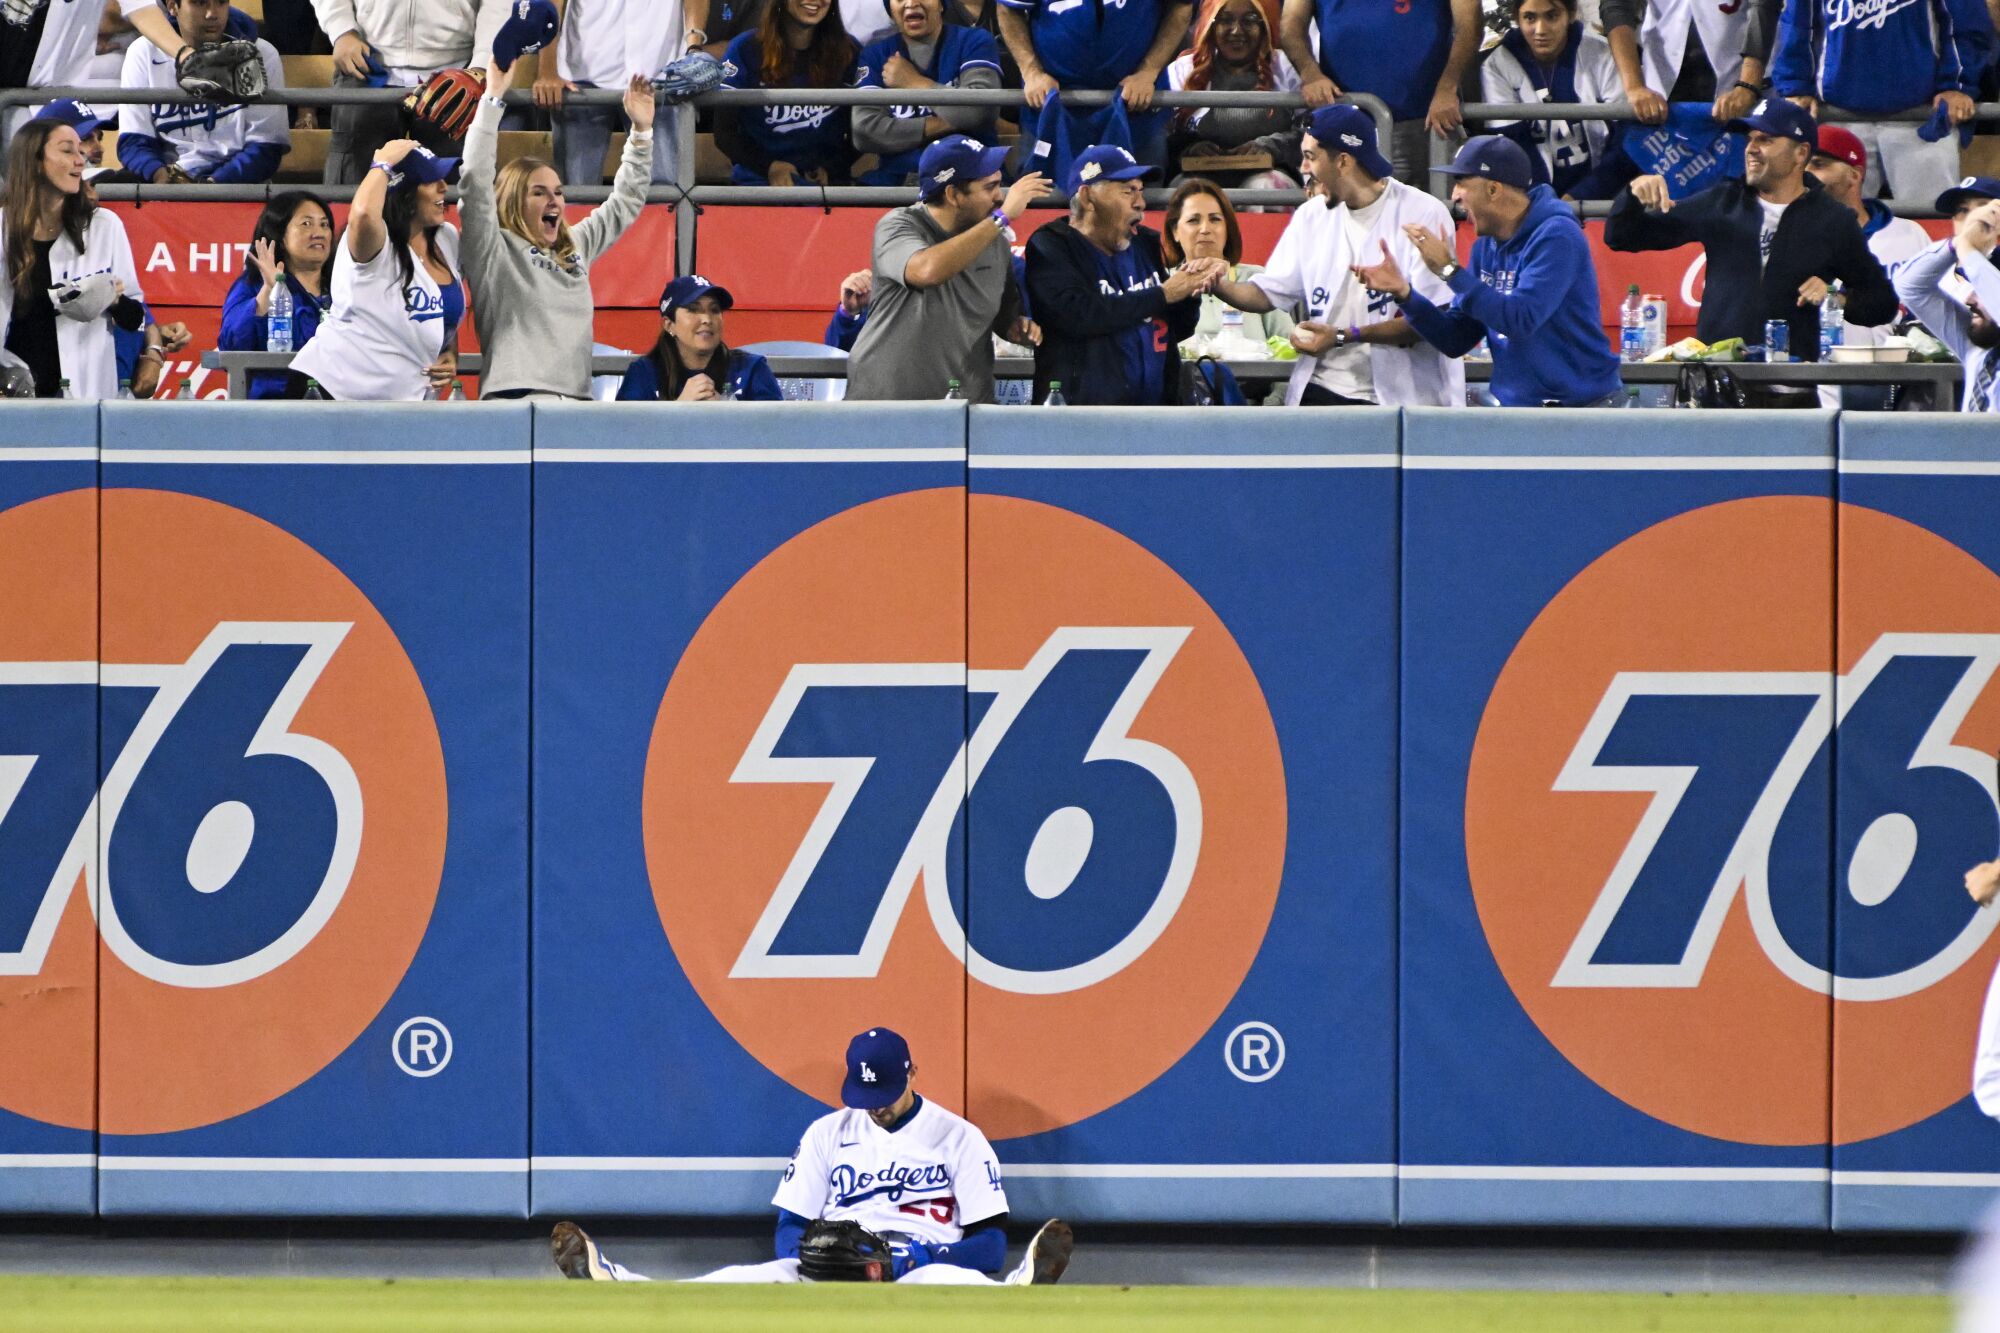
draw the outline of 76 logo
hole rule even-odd
[[[1991,857],[2000,832],[1993,757],[1952,740],[2000,665],[2000,635],[1884,634],[1869,647],[1851,673],[1620,673],[1608,689],[1553,785],[1556,791],[1647,792],[1654,796],[1551,981],[1555,986],[1698,987],[1724,920],[1740,887],[1756,937],[1773,964],[1798,984],[1843,1000],[1880,1002],[1919,992],[1951,974],[1980,948],[2000,917],[1975,911],[1957,883],[1965,866]],[[1832,891],[1849,897],[1836,938],[1827,901],[1826,821],[1833,816]]]
[[[218,623],[184,664],[0,663],[0,975],[39,974],[66,904],[80,879],[96,878],[98,892],[86,894],[104,941],[126,966],[157,983],[193,988],[229,986],[263,975],[295,956],[331,918],[351,878],[360,845],[363,795],[350,764],[332,745],[289,731],[290,724],[349,629],[350,623]]]
[[[1019,993],[1054,994],[1091,986],[1139,958],[1169,926],[1191,882],[1201,843],[1202,800],[1194,777],[1176,754],[1128,734],[1134,720],[1190,633],[1188,627],[1059,628],[1020,670],[967,670],[963,663],[795,665],[730,778],[738,783],[814,783],[831,788],[730,972],[733,977],[874,977],[920,872],[932,922],[945,943],[987,985]]]

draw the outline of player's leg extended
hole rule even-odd
[[[794,1258],[784,1258],[761,1263],[729,1266],[705,1275],[686,1280],[691,1282],[755,1284],[760,1283],[796,1283],[801,1281],[798,1260]]]
[[[959,1285],[1004,1285],[1001,1281],[979,1271],[950,1264],[936,1263],[912,1269],[896,1280],[900,1284]]]
[[[1074,1249],[1074,1234],[1069,1225],[1058,1219],[1051,1219],[1042,1226],[1031,1240],[1022,1262],[1003,1279],[1005,1285],[1039,1285],[1052,1284],[1060,1280],[1067,1268]]]
[[[651,1281],[649,1277],[632,1271],[606,1257],[601,1249],[583,1229],[571,1221],[557,1223],[551,1235],[551,1253],[557,1267],[567,1278],[604,1281]]]

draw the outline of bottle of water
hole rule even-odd
[[[1215,340],[1215,348],[1224,359],[1238,359],[1244,357],[1244,343],[1248,341],[1244,330],[1244,316],[1242,311],[1225,303],[1221,303],[1220,328]]]
[[[135,396],[130,378],[120,378],[117,396],[119,400],[133,400]]]
[[[1832,361],[1832,349],[1844,343],[1844,297],[1843,284],[1836,279],[1820,306],[1820,361]]]
[[[192,377],[182,380],[175,395],[176,400],[191,401],[196,397],[192,385]]]
[[[267,320],[267,351],[287,353],[294,351],[294,301],[285,272],[280,267],[269,305]]]
[[[318,383],[316,379],[308,378],[307,387],[303,395],[303,400],[318,401],[327,401],[327,396]]]
[[[466,401],[466,396],[463,389],[462,381],[454,379],[448,397],[448,401]]]
[[[1043,401],[1043,406],[1067,406],[1068,402],[1061,390],[1061,380],[1051,380],[1049,392]]]
[[[67,377],[62,377],[59,384],[59,398],[66,400],[72,399],[76,396],[73,392],[71,382]]]
[[[944,401],[967,401],[962,391],[960,379],[952,378],[948,380],[947,392],[944,396]]]
[[[1644,305],[1638,284],[1628,285],[1628,293],[1621,307],[1621,360],[1630,363],[1642,362],[1646,355],[1647,334]]]

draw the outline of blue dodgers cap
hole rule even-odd
[[[842,1090],[842,1101],[847,1107],[864,1110],[875,1110],[890,1106],[902,1097],[908,1086],[912,1066],[908,1045],[904,1038],[888,1028],[874,1028],[855,1036],[847,1048],[847,1071]]]
[[[1378,180],[1393,175],[1393,165],[1380,153],[1374,119],[1356,106],[1334,105],[1317,109],[1310,118],[1309,133],[1331,155],[1344,152],[1354,156],[1365,171]]]
[[[493,39],[492,50],[496,65],[503,71],[509,69],[522,55],[539,51],[556,38],[560,16],[551,0],[514,0],[510,15]]]
[[[714,295],[723,311],[733,307],[733,298],[727,290],[698,274],[690,274],[672,279],[664,289],[660,301],[660,310],[663,317],[670,318],[677,309],[686,307],[705,296]]]
[[[1939,196],[1934,205],[1937,211],[1948,216],[1954,213],[1967,201],[1978,199],[2000,199],[2000,178],[1968,176]]]
[[[1526,191],[1534,186],[1534,173],[1525,151],[1512,140],[1500,135],[1484,135],[1472,138],[1462,146],[1449,166],[1432,169],[1435,173],[1447,176],[1490,180]]]
[[[459,168],[460,159],[455,157],[440,157],[427,148],[417,146],[410,150],[389,173],[389,189],[396,190],[446,180]]]
[[[112,121],[113,117],[100,117],[86,104],[73,99],[64,98],[54,100],[37,110],[32,118],[40,120],[53,120],[71,126],[80,138],[87,138]]]
[[[1746,134],[1754,130],[1804,143],[1811,149],[1817,148],[1817,124],[1814,117],[1803,108],[1782,98],[1772,97],[1760,101],[1749,113],[1728,122],[1726,128],[1729,132]]]
[[[1142,165],[1127,149],[1114,145],[1097,145],[1085,149],[1072,159],[1067,193],[1073,195],[1084,186],[1105,181],[1122,181],[1159,175],[1158,168]]]
[[[924,149],[919,162],[918,177],[921,197],[928,202],[940,197],[946,186],[952,184],[965,185],[1001,171],[1008,152],[1005,146],[988,147],[978,140],[962,134],[951,134],[935,140]]]

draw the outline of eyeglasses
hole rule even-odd
[[[1265,26],[1262,16],[1254,10],[1239,15],[1219,14],[1212,25],[1218,29],[1227,30],[1241,29],[1245,30],[1260,29]]]

